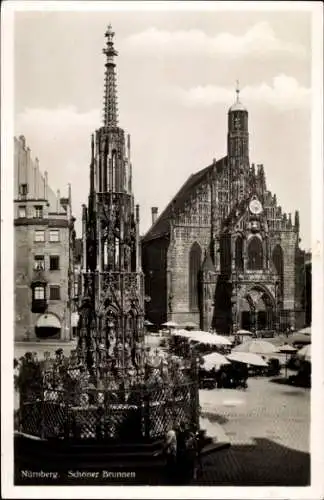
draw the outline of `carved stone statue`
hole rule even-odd
[[[123,368],[123,346],[121,342],[118,342],[118,343],[115,348],[115,354],[116,364],[116,368],[119,369]]]

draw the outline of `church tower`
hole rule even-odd
[[[248,111],[243,105],[240,100],[240,91],[238,82],[237,81],[236,96],[236,102],[230,108],[228,112],[228,128],[227,151],[230,179],[230,198],[233,203],[238,203],[244,198],[249,187],[249,144],[248,121]]]
[[[100,364],[105,365],[110,364],[120,379],[126,377],[131,366],[136,346],[143,341],[143,328],[144,300],[143,277],[141,270],[139,244],[139,205],[134,206],[134,196],[132,190],[132,166],[130,160],[130,136],[125,137],[125,132],[118,124],[116,69],[115,58],[118,54],[114,47],[114,33],[110,24],[105,34],[107,46],[102,50],[106,57],[105,70],[105,83],[103,113],[103,124],[91,138],[90,189],[88,207],[83,206],[83,247],[84,306],[81,315],[83,326],[80,330],[79,347],[88,359],[88,366],[92,371],[97,370]]]

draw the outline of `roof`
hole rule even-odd
[[[229,112],[240,111],[246,111],[247,113],[247,110],[243,104],[239,101],[237,102],[236,102],[229,108]]]
[[[189,196],[193,188],[201,183],[206,178],[207,174],[213,170],[215,167],[219,173],[222,169],[224,164],[224,160],[228,157],[223,157],[215,163],[208,166],[194,174],[191,175],[172,199],[167,206],[148,231],[142,240],[144,243],[162,236],[169,234],[170,226],[169,222],[174,211],[182,207],[184,203]]]

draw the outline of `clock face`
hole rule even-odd
[[[249,206],[251,213],[255,214],[259,214],[263,211],[262,206],[259,200],[255,199],[250,202]]]

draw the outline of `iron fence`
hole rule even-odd
[[[75,391],[69,391],[59,388],[54,389],[45,388],[37,393],[32,392],[21,395],[19,426],[19,431],[45,439],[85,440],[94,439],[119,441],[135,441],[162,437],[170,426],[183,422],[191,425],[197,423],[197,387],[195,382],[190,381],[172,385],[165,384],[150,388],[144,387],[118,390],[91,388]]]

